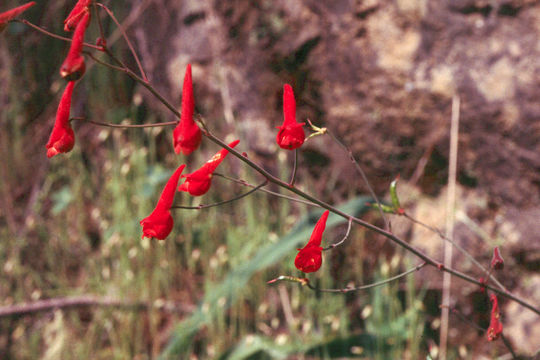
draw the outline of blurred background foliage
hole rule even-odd
[[[115,130],[73,121],[77,142],[72,152],[47,159],[43,148],[53,124],[58,100],[65,83],[57,73],[68,48],[67,43],[49,38],[21,24],[13,22],[0,37],[0,250],[0,305],[87,294],[123,302],[145,304],[146,308],[84,307],[0,319],[0,359],[326,359],[337,358],[410,359],[426,358],[437,340],[438,290],[439,275],[425,269],[420,280],[415,276],[372,290],[337,295],[315,292],[290,283],[267,285],[267,281],[280,275],[299,275],[293,264],[297,248],[308,238],[317,217],[304,205],[289,202],[259,192],[233,204],[205,210],[174,210],[175,228],[166,241],[143,240],[139,223],[153,208],[165,181],[180,162],[187,162],[188,169],[195,169],[219,149],[208,141],[189,158],[173,155],[170,128]],[[166,65],[171,61],[174,39],[162,38],[158,22],[186,11],[189,15],[166,29],[189,45],[191,24],[206,18],[211,27],[213,16],[224,14],[224,19],[237,20],[241,25],[228,24],[228,37],[259,46],[256,55],[268,48],[266,63],[274,77],[255,76],[242,78],[249,92],[253,86],[275,87],[258,95],[267,115],[279,118],[281,82],[292,82],[298,90],[299,112],[321,123],[327,112],[321,103],[321,83],[307,63],[308,56],[321,39],[313,36],[287,55],[274,52],[287,33],[283,13],[270,11],[269,2],[234,1],[233,11],[219,4],[210,5],[216,12],[187,10],[194,3],[186,0],[181,6],[145,0],[154,18],[145,17],[120,1],[108,3],[118,19],[142,24],[130,30],[139,50],[156,56],[147,64],[152,83],[173,103],[180,105],[179,82],[171,80]],[[208,81],[221,76],[219,64],[242,58],[242,53],[230,39],[231,52],[220,60],[194,59],[180,55],[181,70],[188,61],[199,62],[194,74],[197,110],[206,116],[212,130],[223,137],[240,136],[242,151],[282,178],[289,178],[292,157],[272,146],[274,126],[281,120],[257,122],[232,121],[222,85]],[[71,114],[105,122],[137,124],[169,121],[174,118],[125,75],[99,66],[87,60],[87,72],[76,88]],[[313,283],[325,289],[379,281],[414,266],[414,260],[375,235],[355,227],[345,245],[325,255],[322,270],[309,276]],[[316,139],[301,154],[299,186],[374,222],[379,216],[367,212],[363,187],[348,169],[346,154],[340,154],[322,140]],[[372,179],[383,180],[400,169],[411,175],[424,153],[418,150],[407,124],[403,130],[408,136],[376,132],[388,119],[372,107],[369,115],[382,121],[363,136],[376,133],[387,163],[361,141],[353,142],[364,155]],[[63,34],[62,23],[74,1],[41,1],[24,17],[56,34]],[[446,169],[445,144],[433,143],[420,190],[435,196],[443,189]],[[245,192],[246,188],[216,176],[210,193],[197,200],[178,192],[176,204],[200,204],[224,200]],[[484,334],[470,328],[471,342],[452,344],[449,358],[467,358],[477,350],[489,355],[501,351],[473,343]],[[255,184],[262,180],[232,157],[223,163],[219,170]],[[488,306],[484,298],[472,290],[466,299],[476,307],[475,321],[486,327]],[[347,226],[331,216],[324,240],[325,244],[341,239]],[[136,69],[122,39],[110,42],[115,53]],[[426,120],[429,116],[419,110],[414,121],[421,136],[427,137]],[[351,122],[335,125],[339,132],[354,141]],[[464,168],[462,185],[475,188],[477,178]],[[94,22],[85,39],[92,44],[99,34]],[[427,110],[439,110],[446,117],[447,110],[431,98]],[[254,25],[246,8],[257,14],[268,12]],[[375,187],[384,196],[388,181],[376,181]],[[19,1],[3,1],[0,11],[18,5]],[[115,25],[105,18],[105,33],[114,33]],[[233,88],[233,101],[243,106]],[[412,229],[404,227],[404,235],[411,237]],[[207,68],[212,76],[200,74]],[[155,25],[156,34],[147,33]]]

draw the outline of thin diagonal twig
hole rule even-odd
[[[147,128],[160,127],[176,125],[178,121],[165,122],[161,123],[143,124],[115,124],[96,121],[85,118],[79,117],[74,117],[70,120],[78,120],[90,123],[95,125],[107,127],[127,129],[134,128]]]
[[[344,236],[339,242],[331,244],[331,245],[325,248],[322,249],[325,251],[330,250],[340,245],[345,242],[349,235],[352,227],[352,219],[349,219],[348,224],[348,228],[345,235]]]
[[[247,192],[238,196],[234,198],[214,203],[210,204],[202,204],[198,206],[191,206],[175,205],[170,208],[179,209],[189,209],[198,210],[224,205],[241,199],[253,193],[268,184],[268,181],[265,181]]]
[[[427,264],[424,262],[402,273],[384,280],[370,284],[356,287],[349,287],[341,289],[322,289],[315,287],[308,282],[306,284],[310,289],[315,290],[319,292],[336,293],[345,293],[353,291],[357,291],[364,290],[384,285],[407,276],[423,268]]]
[[[127,34],[123,28],[122,24],[117,20],[113,13],[108,7],[101,3],[94,3],[98,6],[99,6],[104,9],[111,18],[115,23],[117,27],[122,33],[123,37],[125,40],[136,62],[142,77],[143,81],[147,83],[148,79],[145,72],[132,44],[127,35]]]

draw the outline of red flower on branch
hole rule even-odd
[[[185,182],[179,186],[178,190],[188,192],[193,196],[200,196],[206,193],[210,187],[213,173],[229,152],[227,149],[222,149],[211,159],[196,171],[190,174],[182,175],[182,178],[186,178]],[[234,148],[239,143],[239,139],[229,143],[229,147]]]
[[[143,233],[142,238],[146,237],[151,238],[156,238],[163,241],[170,233],[173,227],[173,220],[170,211],[171,206],[172,206],[177,185],[181,174],[185,166],[183,163],[173,174],[169,179],[162,192],[155,208],[149,216],[140,221],[140,223],[143,228]]]
[[[74,81],[70,81],[64,91],[57,110],[56,119],[54,126],[47,144],[46,143],[47,153],[47,157],[50,158],[60,153],[64,153],[68,152],[73,148],[75,140],[73,129],[71,128],[69,120],[72,95],[75,83]]]
[[[305,137],[304,131],[302,127],[306,123],[296,123],[296,104],[292,87],[288,84],[284,84],[283,103],[284,120],[282,125],[278,127],[279,131],[276,138],[276,141],[279,146],[284,149],[291,150],[298,148],[304,143]]]
[[[90,20],[90,13],[87,11],[83,11],[83,15],[81,20],[78,24],[73,35],[71,46],[67,56],[62,65],[60,71],[61,76],[69,81],[78,80],[85,73],[85,63],[84,58],[81,53],[82,53],[83,44],[85,32]]]
[[[500,321],[500,314],[498,304],[498,300],[495,294],[490,294],[490,300],[492,303],[492,308],[491,313],[490,324],[487,331],[487,337],[488,341],[493,341],[499,338],[502,333],[503,329],[502,323]]]
[[[7,25],[8,22],[16,17],[25,11],[32,6],[33,6],[37,3],[34,1],[32,1],[25,4],[15,8],[2,13],[0,13],[0,32],[2,32]]]
[[[193,119],[194,109],[194,103],[192,79],[191,65],[189,63],[186,69],[183,86],[182,97],[182,105],[180,122],[173,131],[173,141],[174,149],[176,154],[182,153],[188,155],[198,148],[201,142],[202,136],[201,131]]]
[[[64,21],[64,31],[69,32],[74,30],[83,17],[86,12],[89,12],[89,7],[91,4],[91,0],[79,0],[74,7],[67,17]]]
[[[305,273],[314,272],[318,270],[322,263],[322,247],[320,246],[322,239],[322,235],[325,229],[326,223],[329,213],[328,209],[323,214],[317,223],[308,242],[304,248],[297,249],[299,252],[295,259],[295,264],[296,268]]]
[[[500,270],[504,268],[504,261],[501,255],[498,247],[495,247],[494,249],[493,256],[491,262],[491,267],[496,270]]]

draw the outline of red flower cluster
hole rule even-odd
[[[0,32],[2,32],[7,25],[8,22],[16,17],[25,11],[32,6],[36,4],[36,1],[32,1],[25,4],[15,8],[2,13],[0,13]]]
[[[142,238],[146,237],[151,238],[156,238],[163,241],[170,233],[173,227],[173,220],[170,213],[170,209],[173,203],[174,197],[179,179],[185,165],[183,164],[178,168],[170,178],[161,194],[161,195],[155,208],[151,214],[139,222],[143,227],[143,233]]]
[[[490,294],[490,300],[492,303],[492,308],[491,313],[490,324],[487,331],[487,337],[488,341],[493,341],[499,338],[502,333],[503,329],[502,323],[500,321],[500,313],[498,304],[498,300],[495,294]]]
[[[175,153],[178,154],[181,152],[187,156],[197,149],[201,142],[202,136],[201,131],[193,119],[194,109],[194,103],[192,79],[191,65],[189,63],[186,69],[183,86],[181,117],[179,123],[173,132],[173,142]]]
[[[224,159],[228,153],[228,149],[222,149],[216,153],[213,157],[198,170],[190,174],[182,175],[182,178],[186,178],[185,182],[179,186],[178,190],[188,192],[193,196],[200,196],[206,193],[210,187],[213,173],[219,165]],[[234,148],[239,143],[239,139],[229,143],[229,147]]]
[[[74,132],[70,125],[69,118],[70,114],[71,100],[75,83],[74,81],[70,81],[64,91],[57,110],[56,119],[53,129],[47,144],[46,143],[47,153],[47,157],[50,158],[60,153],[64,153],[68,152],[73,148],[75,139],[74,136]]]
[[[85,71],[85,63],[84,58],[81,53],[82,53],[83,44],[85,32],[90,20],[90,14],[87,9],[83,10],[82,17],[77,23],[73,36],[71,46],[67,56],[62,65],[60,71],[61,76],[70,81],[73,80],[77,80],[82,77]]]
[[[329,213],[328,209],[323,214],[317,223],[308,242],[304,248],[300,249],[295,259],[295,264],[296,268],[305,273],[314,272],[318,270],[322,263],[322,247],[320,246],[322,239],[322,235],[325,229],[326,223]]]
[[[282,125],[278,127],[279,131],[276,138],[276,141],[279,146],[284,149],[291,150],[298,148],[304,143],[305,137],[304,131],[302,127],[305,123],[296,123],[296,104],[292,88],[289,84],[284,84],[283,103],[284,120]]]

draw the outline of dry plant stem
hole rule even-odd
[[[113,13],[108,7],[103,4],[94,2],[94,4],[103,8],[115,23],[117,27],[122,33],[123,36],[136,62],[142,77],[143,81],[147,83],[149,81],[148,80],[141,63],[132,45],[130,40],[125,31],[120,23],[116,18]]]
[[[17,19],[13,20],[10,20],[14,22],[19,22],[29,26],[34,29],[48,36],[64,41],[68,42],[72,42],[72,39],[58,35],[57,35],[46,30],[24,19]],[[102,48],[98,46],[91,44],[87,43],[83,43],[84,48],[85,47],[92,48],[98,50],[102,50]]]
[[[292,186],[294,186],[297,169],[298,157],[298,149],[295,149],[294,152],[294,163],[292,172],[291,179],[289,183]]]
[[[320,207],[320,206],[311,202],[301,199],[289,196],[268,190],[268,189],[261,188],[259,190],[268,194],[281,198],[291,201],[300,203],[311,206]],[[214,176],[218,176],[245,186],[250,187],[255,187],[255,185],[251,184],[246,181],[241,179],[237,179],[218,173],[214,173]]]
[[[371,196],[373,197],[377,204],[379,213],[385,224],[385,229],[391,233],[391,225],[387,217],[382,210],[382,206],[362,168],[354,156],[351,149],[343,142],[336,137],[332,132],[327,129],[326,132],[333,140],[335,142],[348,154],[349,158],[361,176],[369,191]]]
[[[355,287],[349,287],[341,289],[320,289],[311,285],[308,281],[306,285],[311,289],[319,292],[336,293],[345,293],[353,291],[357,291],[364,290],[384,285],[409,275],[410,274],[419,270],[427,264],[424,262],[415,267],[395,276],[389,278],[381,281],[366,285]]]
[[[129,311],[136,310],[146,310],[154,306],[144,302],[131,302],[108,298],[104,298],[88,295],[77,296],[61,298],[56,298],[41,300],[29,303],[9,305],[0,307],[0,318],[11,317],[16,317],[46,311],[50,311],[56,309],[65,309],[83,307],[110,307]],[[192,311],[192,306],[185,306],[181,304],[175,304],[169,306],[159,307],[155,307],[159,310],[167,311],[171,312],[188,313]]]
[[[74,117],[70,120],[78,120],[87,122],[95,125],[114,128],[128,129],[133,128],[147,128],[160,127],[177,125],[178,121],[165,122],[161,123],[143,124],[139,124],[135,125],[127,124],[124,125],[120,124],[116,124],[100,122],[84,118],[78,117]]]
[[[176,209],[187,209],[198,210],[224,205],[241,199],[253,193],[268,184],[268,181],[265,181],[247,192],[234,198],[227,200],[210,204],[202,204],[198,206],[188,206],[176,205],[171,207],[171,208]]]
[[[254,170],[266,178],[270,182],[290,191],[310,202],[346,219],[384,236],[415,255],[428,264],[442,271],[447,272],[470,283],[493,291],[505,297],[513,300],[528,309],[540,315],[540,310],[523,300],[508,292],[501,290],[490,285],[483,284],[474,278],[456,270],[444,266],[437,261],[410,245],[404,240],[396,236],[392,233],[346,213],[333,206],[322,201],[290,185],[269,173],[260,166],[227,145],[228,144],[212,134],[206,127],[203,135],[211,141],[228,150],[231,154],[245,163]],[[127,68],[122,71],[144,86],[175,115],[180,119],[180,113],[149,83],[145,81]],[[110,56],[114,58],[111,53]]]
[[[97,7],[96,1],[92,1],[92,4],[95,15],[97,19],[100,35],[101,38],[104,43],[105,45],[106,44],[106,40],[104,31],[102,23]],[[103,46],[105,47],[107,45]]]
[[[406,213],[401,214],[412,222],[421,226],[433,232],[445,241],[449,242],[465,256],[476,266],[480,269],[485,273],[488,273],[488,269],[487,269],[480,263],[465,249],[460,245],[454,241],[443,234],[440,230],[435,228],[416,219]],[[496,279],[491,273],[488,277],[502,290],[508,292],[505,286]]]
[[[330,250],[340,245],[345,242],[349,235],[352,227],[352,219],[349,219],[348,224],[348,228],[345,235],[344,236],[339,242],[332,244],[329,246],[323,249],[325,251]]]
[[[456,183],[457,163],[459,128],[459,111],[460,101],[458,96],[454,95],[452,101],[452,108],[450,134],[449,173],[448,171],[448,189],[446,213],[446,236],[453,239],[453,231],[455,220]],[[439,359],[446,360],[449,314],[448,308],[450,303],[451,281],[452,279],[449,273],[443,273],[442,298],[442,303],[440,337],[439,346],[440,348]],[[448,242],[444,242],[444,267],[452,267],[453,246]]]

